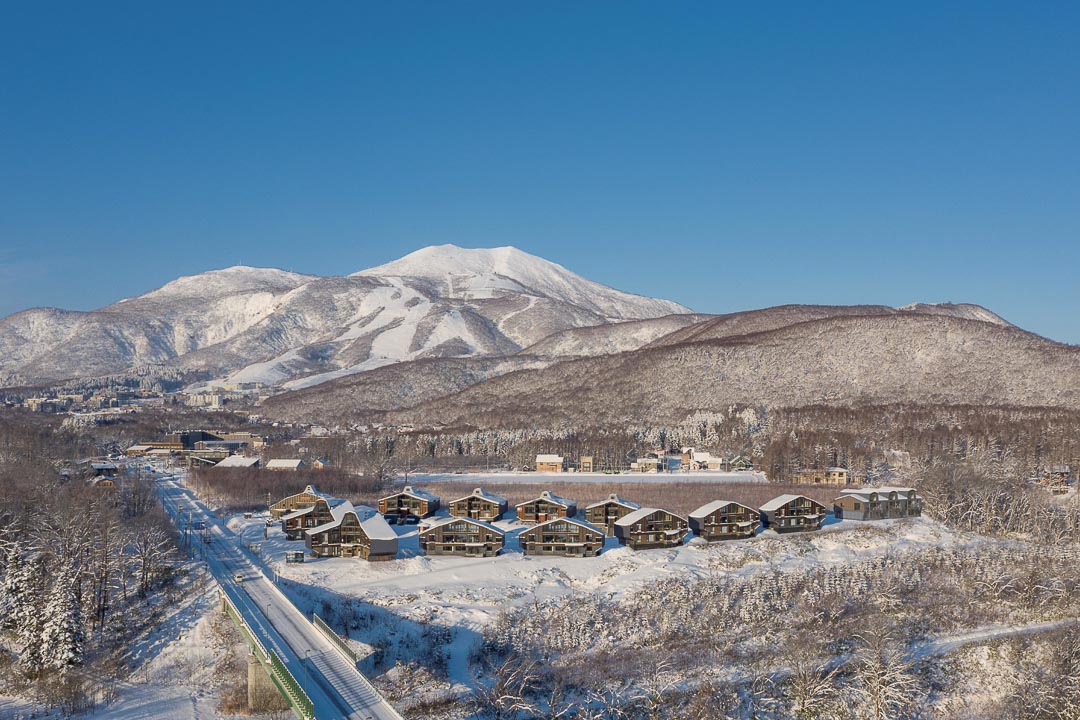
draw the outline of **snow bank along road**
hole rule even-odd
[[[252,561],[239,550],[236,537],[199,503],[188,489],[176,482],[175,477],[167,475],[159,478],[158,489],[166,509],[179,527],[181,516],[189,516],[191,520],[204,523],[213,540],[204,545],[209,569],[263,646],[278,655],[312,701],[317,720],[345,718],[352,720],[403,720],[400,716],[363,676],[281,591],[262,574]],[[235,582],[235,576],[243,576],[243,582]]]

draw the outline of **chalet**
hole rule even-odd
[[[746,471],[753,470],[753,461],[749,458],[740,455],[736,455],[726,462],[726,469],[734,471]]]
[[[440,506],[440,498],[433,494],[407,485],[400,491],[378,500],[378,510],[385,516],[397,518],[403,518],[411,515],[420,518],[426,517],[437,511]]]
[[[545,489],[538,498],[515,505],[517,517],[522,523],[541,523],[553,518],[572,517],[576,514],[576,505],[574,501],[559,497],[546,490]]]
[[[650,508],[640,508],[615,521],[614,528],[615,536],[621,544],[626,545],[636,550],[676,547],[682,544],[688,531],[688,523],[686,519],[662,509]]]
[[[612,493],[604,500],[588,505],[585,509],[585,519],[593,525],[606,530],[606,536],[615,537],[614,527],[615,521],[634,511],[640,509],[640,505],[621,498],[616,494]]]
[[[302,492],[288,496],[270,506],[270,510],[271,516],[275,519],[280,519],[285,514],[301,508],[312,506],[318,499],[324,499],[333,497],[317,490],[316,485],[307,485]]]
[[[579,462],[578,471],[584,473],[590,473],[594,472],[595,465],[593,456],[581,456]]]
[[[125,456],[134,457],[145,455],[152,447],[149,445],[140,443],[130,446],[125,452]]]
[[[848,520],[879,520],[922,516],[922,498],[918,496],[914,488],[898,487],[880,487],[848,492],[833,500],[834,512],[837,518]]]
[[[334,509],[349,502],[340,498],[325,495],[316,499],[311,505],[299,508],[284,514],[280,517],[282,529],[289,540],[303,539],[305,531],[330,521],[333,517]]]
[[[535,462],[536,472],[561,473],[565,471],[565,461],[562,456],[551,454],[537,454]]]
[[[456,555],[470,557],[495,557],[504,547],[504,531],[488,523],[467,517],[452,517],[443,519],[419,531],[419,545],[422,552],[428,555]]]
[[[571,518],[561,517],[542,522],[521,532],[518,537],[520,548],[525,555],[558,555],[568,557],[592,557],[601,554],[605,540],[603,531],[585,522]]]
[[[760,523],[760,514],[757,510],[733,501],[717,500],[706,504],[691,512],[688,518],[690,529],[699,537],[710,542],[715,541],[753,537]]]
[[[280,459],[272,459],[267,462],[265,466],[266,470],[287,471],[297,471],[305,468],[306,466],[303,460],[298,458],[288,459],[278,458]]]
[[[779,532],[811,531],[820,529],[827,514],[827,508],[820,503],[804,496],[785,494],[773,499],[759,508],[763,528],[772,528]]]
[[[798,473],[793,479],[794,483],[803,484],[845,486],[851,484],[852,479],[850,473],[846,468],[838,467],[830,467],[823,470],[819,469],[804,470]]]
[[[449,506],[450,515],[456,517],[465,517],[489,522],[499,519],[508,509],[508,501],[503,497],[489,493],[480,488],[475,488],[470,495],[450,501]]]
[[[214,468],[258,468],[260,464],[260,458],[256,457],[247,457],[239,455],[230,455],[215,464]]]
[[[350,502],[344,501],[332,510],[332,518],[324,523],[305,531],[305,545],[314,557],[357,557],[370,561],[392,560],[396,557],[398,546],[398,536],[382,516],[375,509],[365,506],[354,507]]]

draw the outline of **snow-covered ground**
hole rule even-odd
[[[494,471],[479,473],[408,473],[406,482],[416,485],[441,482],[474,482],[478,485],[519,483],[536,484],[567,483],[595,483],[660,484],[669,485],[676,482],[713,483],[719,484],[768,483],[765,473],[760,471],[703,471],[667,473],[626,473],[616,474],[594,473],[561,473]]]
[[[496,558],[430,557],[419,554],[417,525],[392,526],[399,535],[400,551],[396,561],[374,563],[342,558],[306,558],[304,563],[284,563],[286,551],[303,550],[302,542],[287,540],[278,526],[266,527],[264,516],[247,519],[237,516],[228,525],[248,543],[262,543],[261,557],[268,567],[279,574],[300,604],[339,608],[352,599],[382,609],[383,618],[357,633],[352,641],[362,656],[396,641],[387,635],[409,634],[396,624],[418,628],[441,626],[449,630],[447,670],[451,682],[462,691],[472,682],[467,660],[485,627],[494,622],[503,610],[573,594],[600,594],[612,598],[668,576],[702,578],[720,573],[750,574],[778,567],[842,564],[910,549],[965,545],[978,540],[951,532],[927,519],[866,523],[833,521],[818,532],[780,535],[770,529],[749,540],[709,544],[697,539],[675,549],[634,551],[609,538],[604,552],[596,558],[527,557],[518,550],[517,536],[525,526],[512,519],[494,523],[507,532],[506,551]]]

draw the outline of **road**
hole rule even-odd
[[[203,522],[212,540],[202,544],[210,571],[264,647],[275,652],[312,700],[317,720],[401,720],[401,716],[370,684],[356,668],[261,571],[239,548],[239,539],[203,506],[172,474],[157,475],[158,490],[167,511],[179,527],[189,513],[191,522]]]

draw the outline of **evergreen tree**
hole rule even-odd
[[[28,677],[37,677],[42,669],[41,639],[42,625],[41,603],[45,587],[45,570],[41,560],[29,560],[21,566],[14,583],[18,590],[11,614],[12,627],[15,633],[19,650],[18,665]]]
[[[5,558],[5,571],[3,583],[0,587],[0,629],[10,630],[14,628],[14,620],[19,604],[21,603],[24,561],[22,544],[16,541],[9,544]]]
[[[55,670],[64,673],[69,669],[81,664],[84,637],[81,612],[75,588],[74,571],[69,568],[66,572],[61,572],[55,581],[42,618],[41,647],[42,664],[44,668]]]

